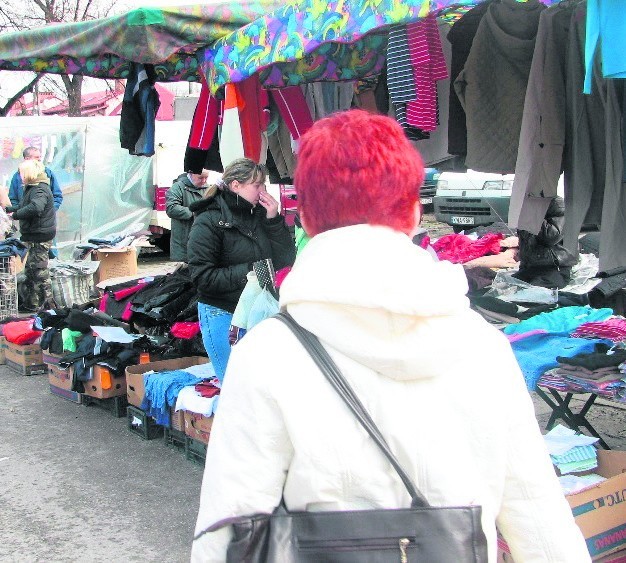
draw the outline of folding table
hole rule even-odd
[[[586,416],[598,397],[598,395],[584,391],[559,391],[551,387],[539,384],[535,390],[544,402],[553,410],[546,426],[546,430],[551,430],[556,421],[560,419],[570,428],[580,433],[580,427],[586,428],[592,436],[599,438],[598,444],[603,448],[608,450],[611,449],[608,445],[590,423]],[[570,402],[575,394],[588,394],[590,395],[581,409],[577,412],[573,412],[570,406]],[[545,392],[549,391],[552,397]]]

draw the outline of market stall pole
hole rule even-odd
[[[8,256],[0,257],[0,319],[12,317],[16,317],[18,313],[18,304],[17,277],[15,267],[14,257]]]

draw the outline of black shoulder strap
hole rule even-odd
[[[372,438],[387,458],[399,475],[411,497],[412,501],[411,506],[415,508],[429,506],[428,502],[403,469],[389,447],[386,441],[353,390],[348,383],[337,366],[316,336],[299,325],[288,312],[282,311],[274,317],[286,324],[296,336],[318,366],[324,375]]]

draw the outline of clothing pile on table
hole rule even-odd
[[[141,331],[148,335],[170,338],[172,345],[176,347],[182,356],[206,355],[202,341],[198,320],[197,305],[197,293],[187,267],[182,267],[172,273],[133,280],[106,287],[99,305],[99,310],[118,320],[129,323],[134,327],[140,327]]]
[[[541,376],[547,371],[557,367],[560,359],[573,357],[579,354],[594,352],[597,344],[614,345],[611,340],[600,338],[581,338],[572,336],[573,332],[586,322],[596,322],[609,319],[614,313],[610,308],[596,309],[587,306],[559,307],[551,311],[541,313],[518,323],[507,325],[503,330],[511,342],[512,348],[523,374],[529,390],[534,390]]]
[[[538,385],[562,391],[590,393],[617,401],[626,401],[626,376],[621,366],[626,366],[626,350],[605,344],[597,343],[591,352],[580,353],[570,357],[557,356],[558,366],[545,372],[538,381]]]
[[[140,408],[154,418],[159,425],[170,426],[170,409],[185,410],[209,417],[213,414],[220,389],[220,385],[211,362],[176,370],[155,372],[151,371],[143,374],[145,395]]]

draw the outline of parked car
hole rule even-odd
[[[469,170],[463,173],[455,172],[443,172],[439,176],[433,201],[435,217],[438,221],[452,225],[456,232],[479,225],[488,225],[495,222],[507,222],[514,175],[510,174],[506,175],[486,173]]]
[[[425,168],[425,178],[424,183],[420,190],[420,202],[424,211],[432,211],[433,207],[433,201],[437,188],[437,183],[440,177],[439,171],[435,168]]]

